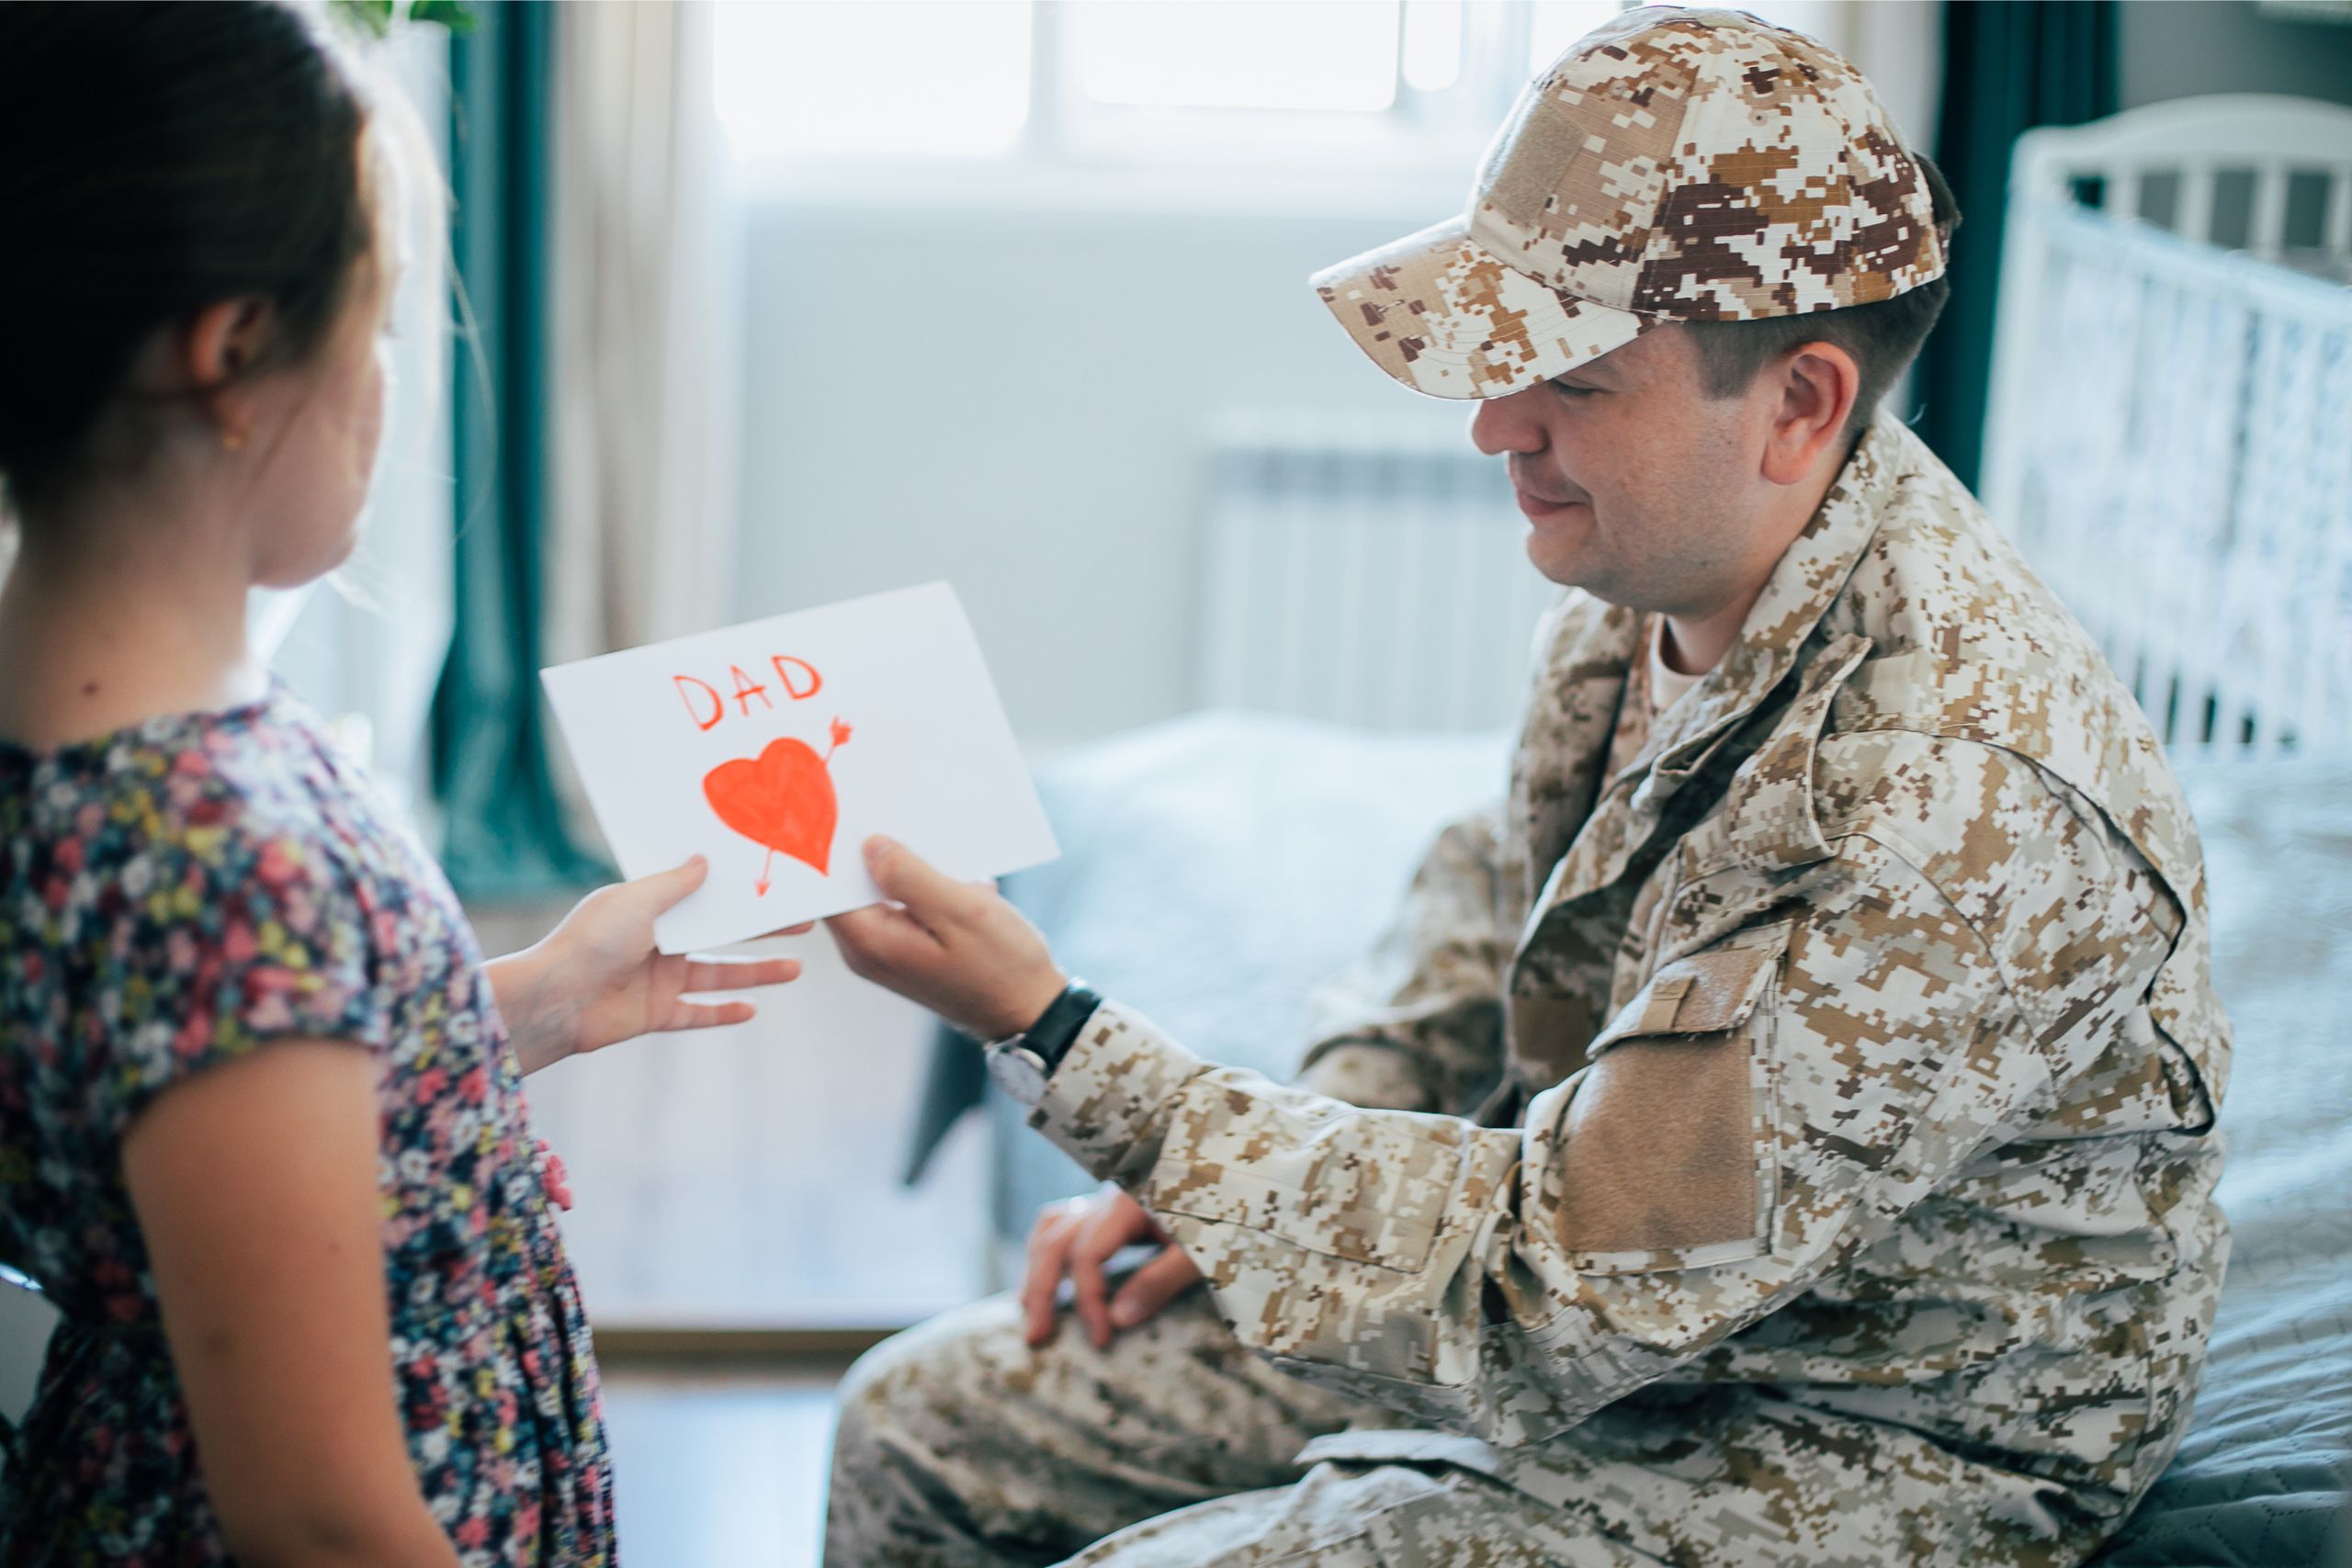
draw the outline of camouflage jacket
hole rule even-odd
[[[1943,467],[1898,423],[1882,416],[1772,575],[1731,650],[1612,776],[1607,766],[1642,617],[1571,592],[1546,620],[1505,805],[1443,835],[1416,880],[1380,993],[1284,1087],[1207,1062],[1109,1002],[1045,1087],[1031,1121],[1088,1168],[1131,1189],[1206,1271],[1218,1309],[1244,1341],[1308,1379],[1377,1402],[1403,1430],[1325,1438],[1312,1453],[1470,1463],[1532,1491],[1590,1495],[1597,1411],[1640,1408],[1639,1442],[1716,1442],[1700,1410],[1727,1389],[1837,1421],[1840,1443],[1884,1446],[1890,1485],[1976,1488],[1988,1532],[2039,1545],[2017,1561],[2067,1561],[2112,1528],[2166,1461],[2185,1426],[2228,1244],[2211,1193],[2229,1031],[2210,987],[2201,854],[2183,801],[2145,718],[2093,647]]]

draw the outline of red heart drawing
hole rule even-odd
[[[768,890],[773,854],[781,852],[827,875],[839,807],[828,767],[832,751],[850,738],[851,728],[837,718],[831,724],[830,747],[822,756],[800,739],[786,738],[770,742],[756,759],[730,759],[706,773],[703,791],[712,809],[729,829],[767,848],[769,855],[756,886],[762,896]]]

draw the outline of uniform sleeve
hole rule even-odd
[[[1295,1082],[1300,1088],[1354,1105],[1391,1110],[1465,1111],[1499,1074],[1502,1063],[1501,985],[1515,933],[1505,930],[1498,910],[1497,813],[1490,807],[1449,825],[1432,842],[1410,884],[1400,916],[1374,953],[1317,998],[1323,1020]]]
[[[104,948],[96,979],[109,1063],[93,1080],[97,1123],[119,1134],[153,1098],[174,1083],[279,1038],[325,1038],[381,1048],[390,1034],[386,1003],[372,970],[368,925],[351,874],[308,835],[235,823],[186,829],[141,848],[124,863],[117,892],[98,906]]]
[[[2065,862],[2062,836],[2004,849],[2052,853],[1990,938],[1905,856],[1866,839],[1792,876],[1783,911],[1668,961],[1596,1039],[1591,1064],[1534,1101],[1523,1129],[1487,1129],[1453,1117],[1359,1109],[1201,1061],[1134,1013],[1106,1006],[1046,1087],[1031,1122],[1094,1172],[1130,1189],[1204,1269],[1219,1310],[1243,1341],[1310,1381],[1504,1447],[1541,1442],[1796,1299],[1947,1179],[2007,1120],[2045,1099],[2067,1052],[2096,1051],[2102,1023],[2154,974],[2163,945],[2120,940],[2084,908],[2106,896],[2096,865]]]

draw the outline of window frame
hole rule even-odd
[[[1461,202],[1471,169],[1534,66],[1525,62],[1534,15],[1532,0],[1464,0],[1460,67],[1453,84],[1428,92],[1410,85],[1400,47],[1395,99],[1387,109],[1335,111],[1125,106],[1088,100],[1069,48],[1071,7],[1114,0],[1030,0],[1029,115],[1008,148],[983,153],[819,151],[735,155],[733,175],[739,192],[750,197],[844,206],[1108,208],[1112,209],[1401,215]]]

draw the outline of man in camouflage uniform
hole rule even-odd
[[[1933,183],[1851,67],[1812,41],[1726,12],[1638,10],[1588,37],[1527,91],[1481,173],[1469,214],[1322,276],[1324,300],[1384,369],[1426,393],[1481,400],[1476,439],[1510,459],[1539,568],[1575,587],[1546,621],[1505,804],[1443,834],[1415,882],[1379,992],[1285,1087],[1209,1063],[1113,1001],[1048,1046],[1066,978],[1010,908],[887,845],[871,861],[894,901],[834,923],[852,966],[934,1007],[995,1044],[1043,1134],[1123,1192],[1042,1223],[1028,1299],[966,1308],[876,1350],[846,1388],[825,1552],[828,1564],[1199,1564],[2069,1563],[2090,1553],[2157,1476],[2184,1431],[2227,1246],[2211,1194],[2228,1031],[2210,989],[2200,852],[2150,728],[2093,648],[1933,456],[1875,404],[1871,344],[1942,273]],[[1088,1235],[1149,1235],[1160,1285],[1112,1301]],[[1045,1285],[1068,1271],[1090,1334],[1046,1339]],[[1197,1270],[1208,1288],[1153,1307]]]

